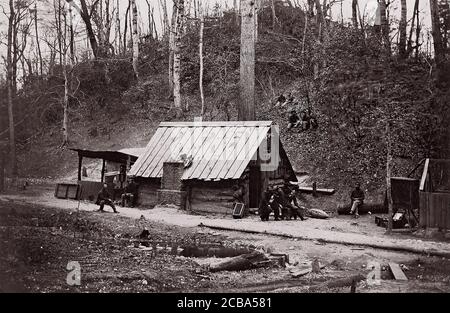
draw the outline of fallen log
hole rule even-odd
[[[326,288],[330,289],[334,288],[351,287],[355,287],[357,283],[365,279],[366,277],[361,274],[357,274],[359,275],[354,275],[350,277],[337,279],[317,285],[313,286],[310,287],[310,291],[315,291]]]
[[[388,211],[387,206],[386,206],[382,203],[364,203],[358,210],[359,215],[360,214],[366,214],[370,212],[373,214],[384,214],[388,213]],[[337,213],[340,215],[350,215],[351,204],[345,204],[343,205],[339,205],[337,208]]]
[[[321,193],[327,195],[331,195],[335,193],[335,189],[320,188],[316,188],[315,190],[317,193]],[[302,186],[298,186],[298,190],[305,193],[313,193],[314,189],[313,187]],[[291,184],[297,184],[297,182],[291,182]]]
[[[250,249],[244,248],[234,248],[221,246],[217,247],[209,247],[189,246],[185,246],[183,250],[179,255],[186,257],[213,257],[213,256],[222,258],[227,257],[233,257],[252,252]]]
[[[225,261],[215,264],[210,265],[209,269],[211,272],[226,271],[238,271],[267,266],[269,264],[264,261],[270,261],[268,257],[264,254],[260,252],[255,251],[250,253],[237,256]]]
[[[305,211],[305,215],[308,217],[321,219],[325,219],[329,218],[329,216],[325,211],[318,209],[308,209]]]

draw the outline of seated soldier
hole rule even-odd
[[[295,110],[292,110],[290,115],[289,118],[288,129],[295,127],[296,129],[301,123],[301,121]]]
[[[358,218],[359,214],[358,215],[358,210],[363,204],[363,203],[365,196],[363,190],[360,189],[360,183],[356,183],[355,188],[352,192],[351,195],[351,207],[350,214],[355,214],[355,218]]]
[[[275,190],[273,190],[270,192],[269,205],[274,214],[275,221],[278,221],[280,216],[280,210],[281,204],[280,204],[278,192]]]
[[[121,196],[121,204],[124,208],[126,205],[126,203],[131,203],[130,207],[134,207],[137,198],[138,192],[138,187],[136,183],[135,184],[134,179],[130,178],[126,187],[125,186],[125,191]]]
[[[302,209],[299,204],[298,202],[297,195],[297,190],[293,189],[290,193],[288,197],[288,199],[293,206],[294,209],[292,213],[295,220],[298,216],[303,222],[304,218],[303,213],[302,214]]]
[[[308,111],[304,111],[301,117],[301,121],[302,129],[304,130],[308,130],[310,127],[310,115]]]
[[[294,210],[294,207],[290,204],[287,196],[282,187],[278,187],[277,190],[277,192],[279,196],[279,202],[281,206],[282,215],[282,219],[291,219],[292,215],[292,211]]]
[[[240,184],[234,186],[233,189],[234,189],[233,198],[235,203],[245,203],[245,188],[243,184],[242,183],[238,183]]]
[[[109,193],[107,190],[107,185],[108,184],[104,183],[102,189],[99,191],[96,204],[99,204],[100,206],[98,210],[98,211],[103,212],[105,211],[103,209],[105,204],[110,206],[113,209],[114,213],[118,213],[118,211],[116,209]]]
[[[283,94],[279,94],[281,95],[277,98],[277,101],[275,105],[276,106],[280,106],[284,105],[285,101],[286,103],[286,98]]]

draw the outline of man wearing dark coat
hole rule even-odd
[[[105,183],[100,191],[99,191],[97,199],[97,204],[101,205],[100,206],[98,211],[103,212],[105,211],[103,209],[105,204],[110,206],[113,209],[114,213],[118,213],[109,193],[107,190],[107,184]]]
[[[351,207],[350,214],[355,214],[355,218],[359,217],[358,210],[363,204],[363,203],[365,196],[363,190],[360,189],[360,183],[356,183],[355,188],[352,192],[351,195]]]

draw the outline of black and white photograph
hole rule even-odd
[[[302,297],[313,294],[397,294],[450,293],[450,0],[0,0],[0,293],[87,293],[169,295],[163,300],[152,299],[167,308],[184,311],[276,310],[286,298],[301,307]],[[371,299],[369,305],[386,306]]]

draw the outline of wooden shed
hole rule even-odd
[[[450,159],[426,159],[420,182],[419,190],[420,212],[420,226],[423,228],[434,228],[445,231],[450,230]]]
[[[116,194],[120,194],[122,189],[123,189],[126,177],[120,178],[120,168],[123,167],[127,172],[145,149],[141,148],[127,148],[119,150],[95,150],[75,148],[70,149],[78,153],[78,173],[77,181],[80,188],[80,193],[78,197],[80,199],[94,200],[102,187],[102,186],[105,181],[108,185],[109,192],[114,196]],[[82,171],[83,161],[84,158],[94,159],[98,159],[102,160],[101,179],[83,179]]]
[[[128,174],[134,176],[139,185],[139,204],[143,207],[151,207],[157,204],[172,203],[188,210],[231,214],[233,199],[233,187],[239,184],[243,186],[245,191],[244,201],[247,209],[258,207],[262,192],[271,184],[280,184],[286,179],[297,181],[294,171],[279,139],[278,128],[269,121],[228,121],[224,122],[162,122],[149,142],[144,152],[137,160]]]

